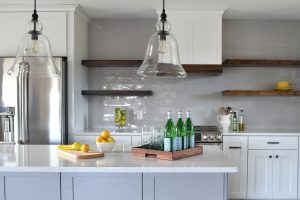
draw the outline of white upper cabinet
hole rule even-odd
[[[222,64],[222,17],[224,10],[188,12],[186,11],[171,11],[167,10],[167,19],[171,25],[171,32],[177,40],[178,44],[180,59],[183,64]]]
[[[28,13],[24,12],[16,13],[3,12],[2,14],[0,11],[0,25],[1,29],[0,34],[0,56],[14,56],[16,55],[19,41],[23,35],[27,32],[28,17]]]
[[[50,40],[53,56],[67,56],[67,13],[65,12],[39,12],[39,20],[43,25],[43,32],[48,38]]]
[[[4,11],[6,12],[0,10],[0,25],[1,29],[0,34],[0,56],[16,56],[19,41],[24,34],[28,31],[28,23],[31,19],[32,12],[26,11]],[[43,25],[43,32],[48,38],[50,40],[53,56],[67,56],[67,11],[63,12],[44,12],[39,12],[38,10],[39,20]]]

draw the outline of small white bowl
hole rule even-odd
[[[96,142],[97,148],[98,146],[99,151],[104,153],[106,152],[110,152],[112,151],[114,147],[116,142],[108,142],[104,143],[100,142]]]

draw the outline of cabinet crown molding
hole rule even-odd
[[[208,14],[212,14],[223,15],[224,13],[227,9],[228,8],[224,9],[226,8],[222,9],[208,10],[169,10],[169,9],[166,11],[168,16],[168,14],[175,14],[182,15],[182,17],[186,16],[187,15],[195,15]],[[159,15],[161,14],[161,10],[160,9],[156,9],[156,13]]]
[[[61,5],[45,4],[43,5],[38,5],[37,7],[38,11],[45,12],[45,11],[49,12],[54,11],[73,11],[73,12],[81,6],[77,5],[72,5],[74,4],[66,5]],[[33,5],[25,4],[8,4],[4,5],[0,5],[0,12],[28,12],[32,11],[33,7]]]
[[[87,22],[91,21],[83,11],[80,5],[73,4],[57,5],[49,4],[45,4],[43,5],[38,5],[38,7],[37,8],[39,12],[73,12],[75,13],[82,18]],[[0,12],[32,12],[33,7],[31,6],[33,5],[23,4],[14,4],[16,5],[11,4],[7,4],[5,5],[0,5]]]

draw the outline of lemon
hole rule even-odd
[[[103,130],[101,134],[102,138],[106,139],[110,137],[110,132],[107,130]]]
[[[114,138],[113,137],[109,137],[107,140],[107,142],[115,142]]]
[[[107,141],[106,140],[102,140],[102,143],[107,143]]]
[[[88,144],[83,144],[81,147],[81,151],[83,152],[87,152],[91,149],[90,148]]]

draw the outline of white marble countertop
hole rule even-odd
[[[0,147],[0,172],[146,172],[185,172],[208,173],[229,173],[238,171],[237,165],[227,158],[222,151],[211,147],[205,147],[204,152],[202,155],[195,156],[174,161],[166,161],[153,158],[136,157],[132,156],[130,152],[114,152],[105,154],[104,158],[84,159],[70,159],[63,158],[58,155],[56,145],[8,145],[2,144]]]
[[[300,136],[300,130],[296,130],[292,129],[291,130],[287,129],[252,129],[254,130],[249,129],[251,130],[247,130],[244,132],[224,132],[223,135],[226,136],[226,135],[231,136],[237,135],[238,136],[274,136]]]

